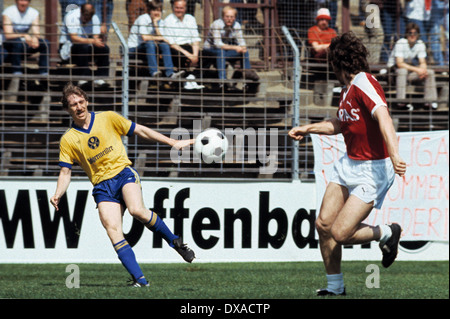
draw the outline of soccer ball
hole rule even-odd
[[[220,130],[213,128],[209,128],[199,134],[196,138],[194,145],[194,151],[204,162],[208,164],[215,163],[220,163],[224,158],[228,148],[228,141],[226,137]]]

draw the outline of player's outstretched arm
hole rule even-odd
[[[176,140],[168,137],[154,130],[140,124],[136,124],[135,131],[134,129],[134,134],[138,135],[138,136],[148,140],[166,144],[173,147],[177,149],[181,149],[190,145],[194,143],[195,139],[183,140]]]
[[[341,132],[339,122],[337,118],[332,119],[323,121],[322,122],[295,127],[290,130],[288,134],[292,139],[300,141],[305,136],[309,134],[318,134],[333,135],[337,134]]]
[[[386,107],[379,107],[374,114],[374,118],[378,121],[381,133],[386,144],[387,150],[393,165],[395,173],[402,177],[406,172],[406,164],[399,154],[398,140],[392,120]]]
[[[67,189],[70,183],[71,179],[71,169],[67,167],[62,167],[58,178],[56,190],[54,195],[51,197],[50,202],[55,208],[57,212],[59,209],[58,205],[61,198],[63,196]]]

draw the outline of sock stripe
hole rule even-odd
[[[152,215],[150,219],[146,224],[145,222],[145,226],[150,227],[154,226],[157,220],[157,214],[151,211]]]
[[[118,251],[123,248],[130,245],[128,243],[125,239],[115,244],[114,243],[114,248],[117,252]]]

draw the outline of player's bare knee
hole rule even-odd
[[[320,218],[321,217],[317,218],[315,222],[315,226],[319,234],[319,235],[326,236],[324,235],[329,235],[331,230],[331,226],[322,219]]]
[[[348,244],[350,241],[352,236],[353,235],[348,232],[344,230],[337,227],[332,227],[331,231],[331,235],[336,242],[341,245]]]
[[[146,221],[146,209],[142,207],[129,207],[128,210],[131,216],[143,222]]]

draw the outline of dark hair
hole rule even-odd
[[[75,94],[75,95],[83,97],[86,101],[88,101],[88,97],[85,91],[84,91],[79,87],[70,82],[65,85],[65,86],[62,93],[63,93],[61,100],[62,105],[63,109],[67,109],[69,106],[68,97],[71,95]]]
[[[370,68],[367,59],[369,52],[360,39],[351,31],[350,31],[332,39],[329,49],[329,60],[335,70],[344,71],[345,76],[349,81],[351,78],[351,74],[356,74],[360,72],[370,72]]]
[[[412,30],[416,30],[420,35],[420,27],[415,23],[411,22],[407,24],[405,28],[405,33],[407,34]]]
[[[152,11],[158,10],[162,10],[163,6],[163,3],[158,0],[151,0],[147,2],[147,9],[149,12]]]

